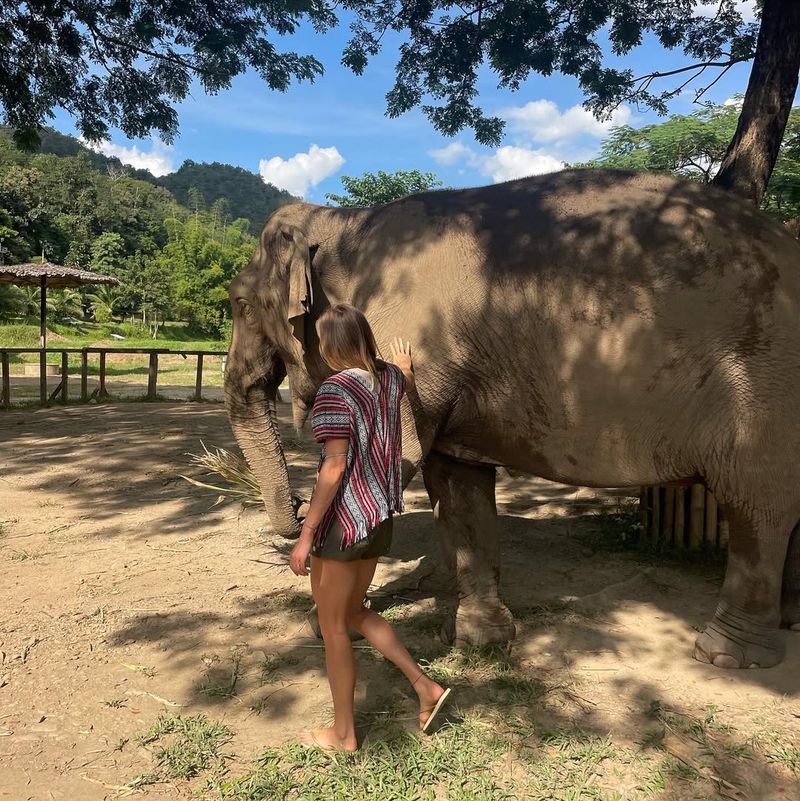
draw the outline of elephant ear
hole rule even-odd
[[[287,316],[295,337],[304,352],[306,347],[305,336],[305,317],[311,310],[313,303],[311,268],[311,249],[304,233],[296,226],[288,226],[281,229],[280,234],[286,255],[285,265],[288,271],[289,285]]]

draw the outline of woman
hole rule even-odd
[[[378,360],[373,333],[364,315],[351,305],[337,304],[325,312],[317,323],[321,356],[337,372],[319,387],[311,420],[316,441],[323,443],[317,482],[298,542],[291,553],[290,567],[298,575],[308,574],[307,559],[311,553],[311,584],[325,647],[326,665],[335,713],[334,726],[310,731],[303,741],[328,750],[357,751],[353,711],[355,663],[348,629],[355,629],[406,675],[420,699],[420,728],[426,732],[450,692],[426,676],[387,621],[362,603],[372,581],[378,559],[389,551],[392,535],[392,514],[402,512],[400,401],[405,390],[413,388],[414,376],[409,345],[397,340],[392,346],[392,364]]]

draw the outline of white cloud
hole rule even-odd
[[[562,113],[552,100],[541,99],[532,101],[520,107],[512,107],[499,111],[500,116],[508,120],[512,131],[530,138],[533,142],[562,142],[583,136],[604,137],[612,127],[626,124],[631,119],[631,109],[626,106],[621,106],[614,111],[609,120],[597,120],[591,112],[576,104]]]
[[[738,0],[735,4],[745,23],[755,22],[756,18],[756,0]],[[719,10],[720,4],[719,0],[713,2],[703,2],[698,4],[695,9],[695,13],[699,16],[711,17],[715,17]]]
[[[536,150],[523,147],[511,146],[505,146],[498,149],[484,160],[480,168],[484,174],[490,175],[495,183],[501,182],[515,178],[552,172],[562,169],[565,165],[562,161],[540,149]]]
[[[110,157],[116,157],[122,162],[135,168],[148,170],[155,176],[160,176],[175,171],[175,155],[172,147],[157,139],[152,140],[152,149],[148,152],[135,145],[128,147],[114,144],[109,141],[98,143],[90,143],[81,139],[82,144],[94,151]]]
[[[742,108],[744,99],[741,95],[740,97],[733,97],[726,99],[723,103],[724,106],[733,106],[738,108]]]
[[[298,153],[286,160],[278,156],[259,161],[259,171],[263,180],[298,196],[305,197],[310,189],[340,169],[346,161],[335,146],[322,148],[312,143],[307,153]]]
[[[470,148],[460,142],[452,142],[446,146],[428,151],[430,156],[439,164],[449,166],[454,164],[462,160],[469,159],[473,152]]]
[[[459,142],[454,142],[444,147],[428,151],[437,163],[450,166],[460,161],[465,162],[470,168],[478,170],[482,174],[490,177],[496,183],[516,178],[556,171],[564,168],[564,163],[558,158],[542,149],[535,149],[519,146],[503,146],[490,153],[480,153]]]

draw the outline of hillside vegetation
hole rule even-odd
[[[122,280],[121,288],[91,288],[50,293],[50,312],[56,319],[77,318],[106,322],[115,317],[137,317],[155,333],[165,319],[184,321],[205,337],[219,337],[226,331],[228,311],[227,286],[255,251],[257,233],[270,211],[292,197],[264,183],[259,177],[239,168],[221,164],[203,165],[188,161],[177,173],[157,179],[145,170],[134,170],[84,147],[79,141],[50,130],[45,131],[38,153],[23,152],[14,145],[7,130],[0,129],[0,245],[4,262],[19,263],[44,258],[57,263],[112,275]],[[0,285],[0,320],[35,314],[38,306],[38,289]]]

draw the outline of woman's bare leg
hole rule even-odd
[[[317,607],[319,623],[325,646],[326,669],[334,707],[334,726],[328,728],[314,729],[307,740],[326,748],[350,751],[358,749],[354,726],[353,703],[356,669],[352,646],[348,633],[347,612],[358,576],[358,563],[319,558],[312,555],[311,560],[312,593]]]
[[[363,599],[373,579],[378,559],[374,558],[359,560],[357,575],[348,607],[347,625],[362,634],[374,648],[398,667],[411,683],[419,698],[420,704],[420,725],[424,725],[431,710],[444,690],[441,686],[424,675],[424,671],[410,654],[390,624],[379,614],[363,605]]]

